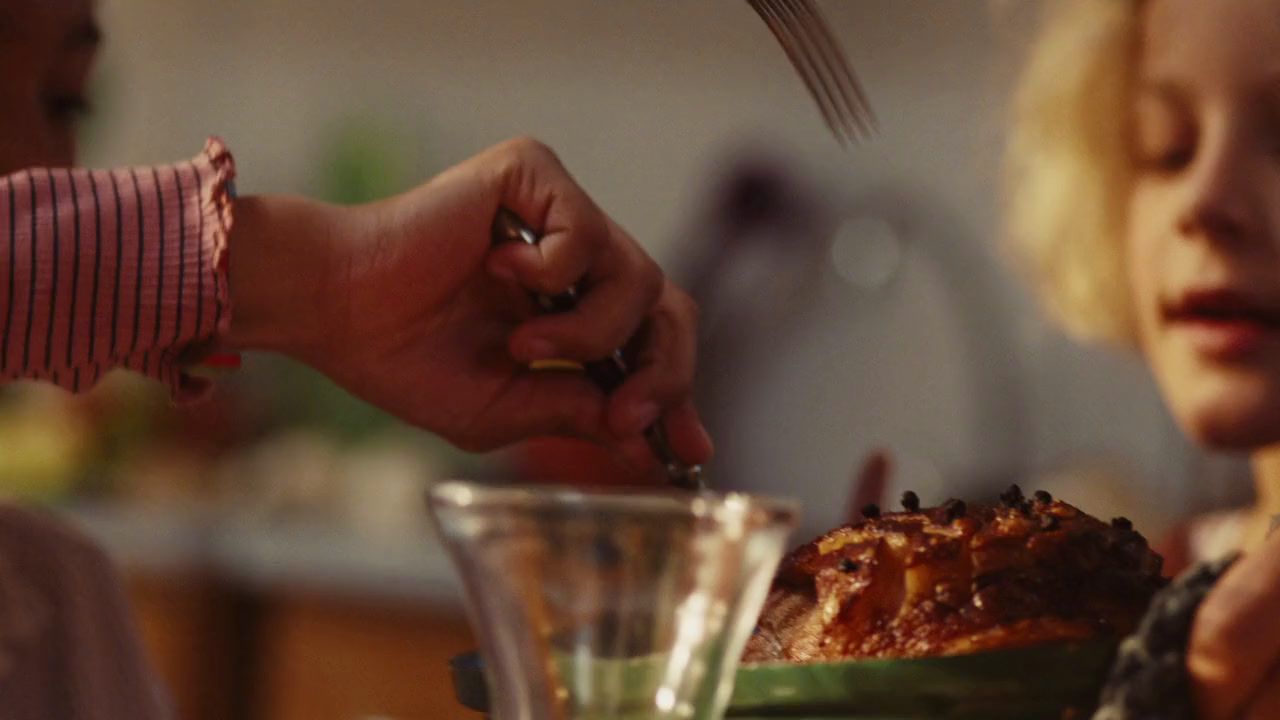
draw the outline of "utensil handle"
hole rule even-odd
[[[644,431],[645,438],[654,454],[664,465],[669,479],[673,485],[690,490],[704,490],[705,484],[700,465],[689,466],[682,462],[670,447],[659,420]],[[585,374],[606,394],[610,394],[625,382],[629,374],[629,369],[621,350],[617,348],[606,358],[583,364]],[[492,241],[495,245],[507,242],[522,242],[529,245],[537,245],[542,237],[515,213],[504,207],[499,207],[492,228]],[[548,314],[568,312],[577,307],[578,293],[574,286],[556,295],[550,296],[534,293],[534,298],[541,312]]]

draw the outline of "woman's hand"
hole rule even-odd
[[[277,350],[316,367],[351,392],[468,450],[486,450],[539,434],[586,437],[615,446],[636,462],[652,462],[640,433],[652,422],[664,420],[673,449],[687,462],[707,461],[713,449],[690,398],[695,362],[696,308],[689,298],[669,282],[636,242],[593,203],[547,147],[523,138],[494,147],[401,196],[357,208],[339,208],[294,198],[249,198],[238,200],[230,250],[230,276],[233,310],[229,343],[237,347]],[[627,343],[637,359],[632,377],[607,398],[580,373],[528,369],[537,360],[599,360]],[[491,226],[500,205],[509,208],[545,234],[540,245],[491,246]],[[577,309],[560,315],[537,316],[529,291],[555,295],[576,283],[583,289]]]
[[[1273,533],[1265,544],[1241,558],[1218,583],[1199,610],[1192,632],[1188,660],[1199,717],[1205,720],[1256,720],[1280,718],[1280,533]]]

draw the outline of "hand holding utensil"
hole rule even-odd
[[[706,490],[706,485],[701,466],[685,464],[671,448],[661,424],[661,420],[657,420],[645,430],[645,437],[655,457],[663,464],[668,479],[673,486],[689,490]],[[608,357],[583,364],[584,373],[607,395],[623,384],[631,371],[621,349],[615,349]],[[506,208],[499,208],[493,224],[492,237],[494,243],[520,242],[536,246],[542,237],[515,213]],[[559,313],[571,311],[578,305],[578,291],[574,286],[554,296],[535,294],[535,300],[542,313]]]

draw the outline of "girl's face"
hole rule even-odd
[[[1224,448],[1251,449],[1280,442],[1280,0],[1146,0],[1130,129],[1135,176],[1127,210],[1126,247],[1129,280],[1143,349],[1175,416],[1186,432],[1203,443]]]
[[[65,166],[74,163],[74,122],[84,109],[85,84],[97,49],[99,34],[94,18],[92,0],[0,0],[0,175],[31,166]]]

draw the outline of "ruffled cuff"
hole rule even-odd
[[[192,337],[186,353],[175,347],[181,362],[169,372],[177,374],[168,379],[175,399],[190,400],[207,393],[211,385],[210,375],[224,369],[238,366],[238,355],[217,352],[217,339],[225,336],[230,326],[231,308],[228,280],[228,241],[233,222],[235,164],[233,156],[220,138],[210,137],[203,151],[193,162],[201,179],[199,222],[207,231],[200,236],[200,247],[206,270],[199,289],[207,296],[209,326],[213,328],[212,335]]]
[[[139,190],[144,200],[154,194],[154,207],[144,207],[143,216],[156,214],[159,233],[159,253],[154,264],[143,263],[141,273],[142,314],[155,314],[154,323],[143,323],[142,341],[152,341],[132,352],[118,364],[165,382],[177,401],[190,401],[207,393],[212,383],[207,374],[199,374],[202,362],[216,352],[218,338],[225,336],[231,317],[227,270],[227,246],[233,221],[235,161],[221,139],[214,137],[208,140],[203,151],[190,161],[144,173]],[[154,304],[145,302],[154,296]]]

